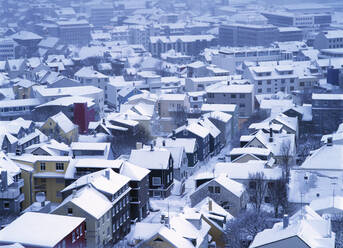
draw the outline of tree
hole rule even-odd
[[[260,212],[251,211],[247,211],[240,214],[235,218],[228,221],[225,228],[225,233],[226,241],[230,248],[237,248],[248,247],[250,243],[254,238],[256,234],[264,230],[264,229],[271,228],[274,222],[272,220],[270,214],[262,211]]]
[[[270,198],[270,203],[273,205],[274,209],[274,217],[277,218],[279,213],[279,207],[282,206],[283,210],[287,209],[288,202],[287,197],[287,181],[282,178],[278,179],[278,180],[271,182],[268,183],[268,194]]]
[[[332,231],[335,232],[336,236],[335,237],[335,247],[338,248],[343,248],[343,216],[333,216],[331,221]]]
[[[253,174],[249,174],[249,184],[248,191],[251,198],[250,198],[257,212],[260,212],[261,206],[264,200],[264,198],[266,194],[267,189],[267,185],[265,176],[263,172],[258,172]]]
[[[280,160],[283,173],[283,177],[286,181],[287,183],[289,182],[290,170],[291,165],[293,158],[292,150],[290,141],[285,141],[281,144],[280,153]]]

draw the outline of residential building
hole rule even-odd
[[[315,37],[314,44],[314,48],[317,49],[325,49],[338,48],[342,48],[343,46],[343,31],[341,30],[328,30],[330,31],[325,31],[321,32]]]
[[[235,23],[231,24],[224,24],[219,27],[219,44],[222,46],[232,46],[236,47],[241,46],[268,46],[273,42],[278,40],[278,30],[276,26],[270,25],[262,25],[242,24]]]
[[[19,166],[18,166],[12,161],[2,152],[0,154],[1,158],[0,167],[0,212],[2,216],[11,215],[18,215],[23,209],[24,194],[22,193],[24,185],[24,181],[21,177],[21,171]]]
[[[85,247],[86,243],[85,239],[86,233],[86,229],[85,218],[74,217],[70,216],[61,216],[53,214],[28,212],[22,215],[0,231],[0,245],[10,245],[16,243],[18,243],[26,247],[31,247],[35,248],[42,247],[47,247],[51,248],[56,247]]]
[[[303,32],[304,31],[299,28],[295,27],[280,27],[278,28],[279,34],[278,40],[279,42],[296,41],[302,41],[304,37]]]
[[[173,181],[174,177],[173,173],[174,161],[171,152],[165,149],[161,148],[153,147],[153,144],[150,148],[144,148],[136,150],[131,150],[129,161],[131,163],[150,170],[149,179],[149,193],[150,197],[159,197],[166,198],[171,194],[171,190],[174,184]]]
[[[236,216],[240,213],[240,211],[246,208],[248,200],[248,194],[243,185],[231,179],[224,175],[215,178],[198,186],[195,190],[190,196],[191,204],[192,207],[196,205],[200,202],[206,197],[210,197],[212,199],[218,204],[228,211],[231,215]]]
[[[88,44],[90,40],[90,28],[91,30],[89,23],[85,20],[69,20],[67,21],[59,21],[57,22],[58,30],[58,35],[60,39],[61,43],[67,44],[84,45]]]
[[[223,112],[217,111],[213,111],[215,112],[210,112],[203,115],[205,117],[203,118],[208,118],[220,131],[219,138],[221,145],[224,146],[230,142],[232,141],[233,136],[232,119],[232,115]]]
[[[15,50],[17,46],[17,43],[11,39],[0,39],[0,60],[2,61],[10,59],[15,59]]]
[[[238,106],[239,118],[248,118],[254,113],[255,109],[255,94],[254,85],[248,84],[241,82],[237,83],[231,82],[222,82],[220,83],[214,84],[206,88],[207,96],[207,104],[234,104]]]
[[[85,186],[76,192],[76,190],[60,204],[57,208],[52,211],[52,213],[57,215],[81,217],[81,218],[85,219],[87,230],[86,237],[86,247],[103,247],[109,244],[112,240],[112,220],[113,206],[110,200],[104,195],[91,186]]]
[[[102,27],[108,25],[110,25],[111,21],[111,20],[114,16],[114,10],[113,6],[104,4],[104,5],[99,6],[95,6],[91,7],[90,14],[90,23],[93,24],[94,27]]]
[[[314,128],[316,133],[324,134],[328,134],[333,132],[333,131],[337,130],[338,125],[343,122],[343,94],[312,94],[312,112]]]
[[[34,98],[27,98],[27,99],[5,100],[0,101],[0,119],[3,120],[12,120],[16,119],[20,117],[25,118],[30,118],[28,117],[32,115],[31,114],[35,107],[39,106],[42,102],[40,99]]]
[[[49,137],[56,139],[58,141],[63,141],[68,144],[78,140],[78,126],[74,124],[61,112],[57,114],[48,118],[45,123],[44,123],[40,129],[43,133]]]
[[[71,150],[71,155],[72,157],[77,159],[81,158],[98,158],[108,160],[112,160],[114,159],[113,150],[111,144],[112,143],[102,143],[98,142],[94,143],[90,142],[73,142],[70,144]]]
[[[158,57],[163,53],[165,53],[173,48],[176,52],[180,52],[187,55],[193,55],[193,56],[197,55],[204,49],[216,45],[216,38],[212,35],[183,35],[179,36],[150,36],[150,51],[153,55]]]
[[[270,229],[266,229],[263,231],[258,233],[249,247],[252,248],[283,247],[288,247],[292,246],[297,247],[316,247],[319,241],[324,247],[332,248],[335,247],[335,233],[332,232],[331,227],[331,222],[330,218],[322,217],[317,214],[309,207],[305,206],[292,216],[285,215],[282,222],[277,223]]]
[[[197,142],[198,146],[198,153],[197,157],[200,161],[204,161],[209,156],[210,152],[210,133],[208,129],[207,129],[195,122],[190,124],[186,123],[186,124],[178,128],[174,131],[173,132],[173,136],[171,137],[182,138],[195,138]]]

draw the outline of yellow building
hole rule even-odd
[[[40,129],[43,133],[51,138],[53,138],[58,141],[62,141],[68,144],[78,141],[78,126],[72,123],[68,118],[63,112],[59,112],[59,113],[53,116],[48,118],[47,120]]]
[[[22,171],[22,176],[24,180],[24,190],[25,199],[23,203],[23,207],[25,208],[32,204],[35,200],[35,196],[37,192],[45,192],[47,200],[52,202],[59,203],[63,200],[60,191],[65,188],[65,183],[64,176],[69,164],[71,157],[67,156],[40,156],[29,154],[24,154],[20,156],[11,156],[10,158],[19,165]]]
[[[31,81],[26,79],[18,79],[18,81],[13,87],[13,91],[17,99],[24,99],[31,98],[32,96],[32,86],[36,85],[37,83]]]

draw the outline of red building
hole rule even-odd
[[[18,218],[6,227],[0,231],[0,245],[6,245],[15,243],[19,243],[26,247],[35,248],[35,247],[72,248],[86,247],[85,235],[85,218],[47,214],[43,213],[27,212]]]

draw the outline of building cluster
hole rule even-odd
[[[343,3],[276,5],[262,4],[258,6],[252,0],[245,4],[222,1],[166,1],[162,0],[26,1],[3,0],[0,4],[0,203],[0,247],[172,247],[183,248],[230,247],[230,241],[226,238],[228,222],[234,221],[253,209],[274,209],[276,202],[275,185],[284,184],[284,198],[275,209],[276,224],[252,237],[242,232],[240,239],[242,247],[335,247],[336,235],[331,228],[331,221],[343,212],[343,160],[343,25],[339,18],[343,9]]]

